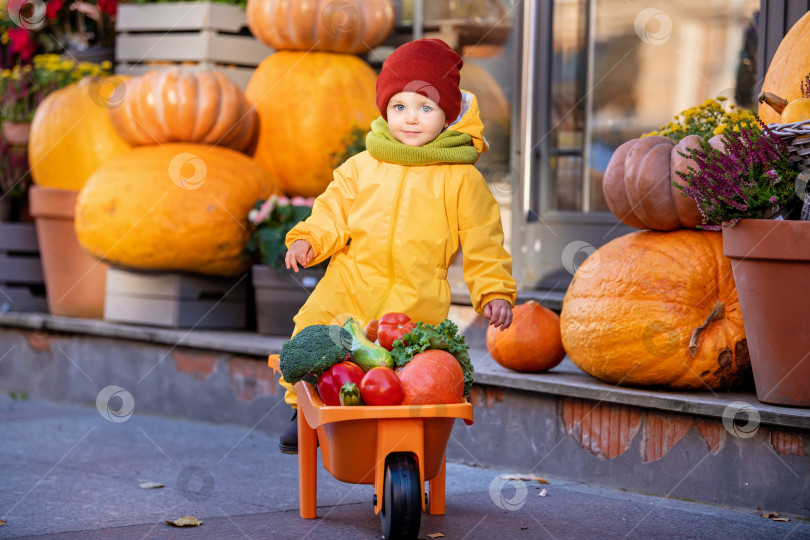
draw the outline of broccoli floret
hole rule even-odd
[[[303,329],[283,345],[280,354],[280,369],[285,380],[292,385],[311,374],[316,378],[333,365],[343,360],[349,350],[347,346],[351,344],[352,339],[348,331],[337,325],[311,325]]]

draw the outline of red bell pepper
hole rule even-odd
[[[388,313],[380,319],[378,327],[378,341],[381,346],[390,351],[393,349],[393,343],[409,332],[415,327],[415,323],[405,313]]]
[[[336,406],[340,405],[340,389],[347,383],[353,383],[359,386],[365,374],[363,370],[357,364],[345,360],[334,365],[328,370],[321,374],[317,382],[317,389],[321,398],[326,405],[332,406]]]

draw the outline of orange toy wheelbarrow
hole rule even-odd
[[[439,405],[358,406],[354,407],[326,406],[310,384],[302,381],[295,384],[298,399],[299,489],[299,509],[301,518],[316,518],[317,478],[317,450],[319,445],[324,468],[338,480],[355,484],[373,484],[375,513],[380,515],[384,538],[417,538],[423,509],[432,514],[445,514],[445,483],[446,449],[456,418],[461,418],[470,426],[473,422],[473,409],[470,403]],[[268,364],[278,372],[278,355],[271,355]],[[423,495],[425,481],[429,482],[427,504]]]

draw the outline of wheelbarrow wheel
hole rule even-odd
[[[422,507],[421,503],[422,491],[418,466],[414,457],[409,454],[392,454],[387,458],[385,470],[382,507],[380,513],[383,535],[386,540],[411,539],[417,538],[420,526]]]

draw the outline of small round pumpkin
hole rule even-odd
[[[209,71],[193,73],[172,69],[151,71],[128,80],[121,105],[109,109],[110,117],[118,133],[132,146],[159,144],[174,142],[195,142],[231,148],[238,151],[247,151],[254,141],[258,120],[256,113],[248,104],[241,89],[233,82],[219,72]]]
[[[29,165],[33,182],[39,186],[78,191],[82,188],[92,173],[102,164],[112,158],[128,151],[131,146],[119,136],[109,118],[107,111],[109,105],[107,92],[124,81],[120,76],[103,79],[85,79],[50,93],[37,108],[31,124],[28,152]]]
[[[395,19],[395,11],[391,0],[314,0],[305,2],[284,0],[247,0],[246,15],[249,28],[255,37],[269,46],[279,50],[323,51],[341,53],[366,53],[384,41],[392,31]]]
[[[566,293],[561,314],[562,342],[571,360],[586,373],[613,384],[651,386],[698,390],[732,388],[750,373],[750,362],[741,313],[730,262],[723,254],[722,236],[719,232],[679,230],[670,232],[640,231],[617,238],[601,247],[580,265]]]
[[[260,130],[254,154],[255,160],[269,171],[274,179],[287,194],[307,197],[320,195],[333,178],[334,156],[345,151],[347,139],[354,125],[367,130],[373,119],[379,115],[375,101],[376,74],[364,61],[353,55],[318,52],[279,51],[266,58],[257,68],[249,82],[246,91],[247,99],[256,109],[260,118]]]
[[[268,173],[247,156],[231,149],[188,143],[170,143],[165,145],[141,146],[106,162],[92,175],[79,195],[76,208],[75,226],[80,244],[92,254],[113,264],[142,270],[183,271],[215,275],[235,275],[245,270],[249,263],[241,254],[250,233],[246,217],[258,199],[267,197],[276,191]]]
[[[801,82],[810,71],[810,11],[795,23],[781,41],[768,67],[762,86],[762,90],[780,96],[790,102],[801,97]],[[756,113],[765,124],[780,122],[780,114],[768,106],[760,106]]]
[[[702,217],[695,202],[683,194],[672,182],[680,182],[680,178],[673,170],[673,160],[680,157],[677,152],[698,144],[698,136],[686,137],[676,145],[671,139],[661,136],[651,136],[628,141],[619,146],[611,157],[603,178],[603,191],[609,209],[623,223],[637,228],[669,231],[684,228],[695,228],[702,223]],[[684,164],[676,159],[675,166],[679,167]]]
[[[489,353],[496,362],[506,368],[522,372],[539,372],[549,370],[557,365],[563,360],[565,353],[561,339],[559,315],[533,300],[515,306],[513,310],[513,321],[511,326],[503,331],[493,326],[489,326],[486,333],[486,343]]]

